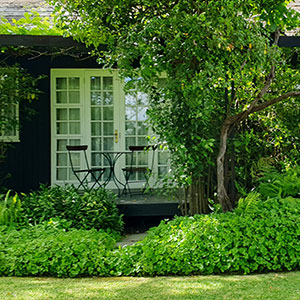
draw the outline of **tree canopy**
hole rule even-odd
[[[57,21],[66,34],[71,35],[90,46],[94,46],[100,62],[112,67],[117,66],[123,76],[137,77],[140,87],[150,95],[150,108],[148,112],[155,132],[168,143],[175,167],[175,175],[179,182],[192,185],[196,183],[200,190],[193,193],[196,198],[206,199],[214,194],[214,181],[209,179],[217,166],[218,198],[224,210],[231,210],[233,205],[227,193],[224,181],[229,173],[224,168],[228,137],[252,114],[290,97],[299,96],[297,84],[299,80],[299,72],[290,65],[291,53],[278,48],[277,44],[280,33],[293,28],[299,24],[298,14],[286,7],[289,1],[279,0],[222,0],[218,1],[158,0],[104,0],[96,2],[91,0],[50,0],[57,12]],[[161,74],[167,75],[162,85],[158,83]],[[99,44],[107,44],[107,50],[99,50]],[[206,212],[208,206],[204,204],[200,212]]]

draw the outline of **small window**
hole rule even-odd
[[[0,109],[0,141],[7,142],[19,142],[19,104],[17,103],[9,102],[9,103]]]

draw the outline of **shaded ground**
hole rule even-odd
[[[118,246],[124,247],[125,246],[132,245],[138,241],[142,240],[147,234],[145,231],[144,233],[130,234],[125,236],[121,241],[116,244]]]

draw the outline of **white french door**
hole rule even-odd
[[[123,86],[116,71],[92,69],[87,70],[81,69],[51,69],[51,183],[61,185],[68,183],[77,185],[78,183],[72,172],[65,145],[88,145],[88,159],[91,167],[106,167],[107,170],[103,177],[105,181],[109,173],[108,164],[104,156],[99,154],[100,152],[125,151],[132,145],[147,145],[148,130],[146,125],[147,115],[148,97],[134,88],[124,93]],[[167,165],[166,154],[159,152],[155,162],[155,173],[162,174],[167,171]],[[121,170],[129,161],[128,157],[123,156],[118,160],[115,171],[117,178],[124,182],[124,175]],[[150,162],[151,153],[139,153],[134,161],[137,166],[147,166]],[[75,160],[75,168],[85,168],[83,157],[79,156]],[[140,188],[143,184],[142,178],[137,174],[132,180],[136,181],[135,187]],[[106,187],[113,189],[117,188],[112,180]]]
[[[64,69],[53,69],[51,72],[51,136],[52,134],[51,153],[51,176],[52,184],[78,184],[72,172],[68,156],[66,149],[66,145],[88,145],[88,159],[91,166],[106,166],[107,163],[99,153],[105,151],[120,151],[122,148],[119,136],[121,123],[120,84],[116,71],[100,70]],[[83,158],[78,155],[75,159],[75,168],[85,168]],[[109,171],[108,169],[102,180],[107,178]]]

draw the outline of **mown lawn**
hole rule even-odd
[[[279,300],[300,299],[300,272],[290,272],[288,273],[275,273],[259,275],[237,276],[202,276],[180,277],[132,278],[134,277],[106,278],[57,279],[53,278],[15,278],[17,277],[0,278],[0,299],[7,300],[11,299],[20,300],[40,300],[50,299],[61,300],[67,299],[80,300],[88,299],[107,300],[133,300],[138,299],[165,300],[214,299],[266,299]]]

